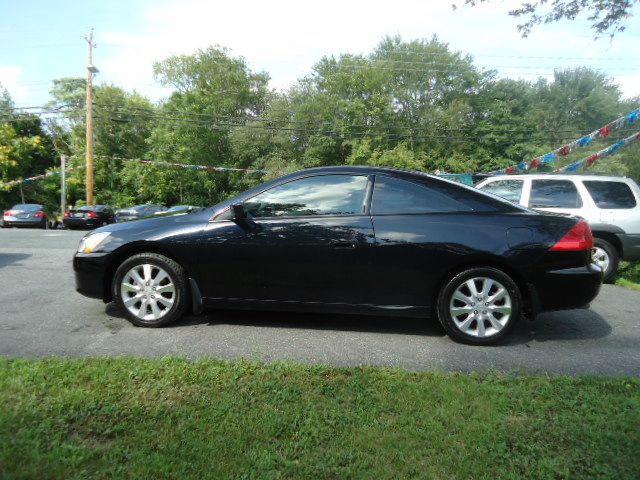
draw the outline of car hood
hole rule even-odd
[[[94,230],[89,234],[106,232],[111,233],[100,246],[99,251],[108,252],[113,251],[126,244],[134,242],[155,241],[183,233],[191,230],[204,228],[211,217],[212,209],[207,209],[190,214],[160,217],[152,217],[128,222],[111,224]]]

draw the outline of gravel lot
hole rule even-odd
[[[0,236],[0,355],[34,357],[50,355],[63,356],[155,356],[174,355],[192,358],[207,356],[226,358],[246,357],[263,360],[282,359],[338,365],[372,364],[420,369],[537,372],[576,374],[581,373],[598,373],[614,375],[640,375],[640,292],[606,284],[590,310],[577,310],[544,314],[532,322],[524,320],[502,344],[492,347],[471,347],[453,343],[434,321],[356,316],[314,315],[228,311],[210,311],[201,316],[191,316],[172,326],[161,329],[145,329],[132,326],[114,306],[83,297],[75,292],[71,258],[83,233],[76,231],[1,229]]]

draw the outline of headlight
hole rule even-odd
[[[97,233],[90,234],[82,238],[78,247],[78,252],[89,253],[93,252],[110,234],[110,232],[99,232]]]

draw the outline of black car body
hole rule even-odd
[[[165,210],[165,207],[161,205],[147,204],[143,204],[116,210],[115,215],[115,222],[122,222],[141,219],[144,218],[149,217],[157,213]]]
[[[10,209],[3,212],[3,227],[7,228],[14,227],[24,227],[47,228],[50,226],[48,216],[42,204],[17,204]]]
[[[590,263],[591,236],[588,226],[575,217],[534,212],[478,190],[421,173],[372,167],[325,167],[297,172],[261,185],[210,208],[186,215],[147,219],[138,222],[113,225],[96,230],[98,237],[86,237],[74,259],[77,290],[84,295],[116,302],[127,311],[128,318],[138,325],[157,326],[173,321],[185,311],[185,296],[196,313],[204,307],[381,314],[397,316],[428,316],[435,314],[454,338],[469,343],[490,343],[504,334],[496,325],[495,334],[482,336],[498,319],[517,320],[524,310],[532,315],[542,311],[582,307],[597,295],[601,282],[601,270]],[[157,315],[147,303],[153,297],[160,298]],[[155,293],[174,288],[171,301]],[[453,320],[467,327],[461,336],[452,326]],[[182,303],[177,316],[173,305]],[[509,301],[495,299],[498,292]],[[481,315],[494,315],[485,321]]]
[[[65,227],[71,229],[78,228],[91,229],[110,224],[114,222],[115,216],[113,209],[107,205],[97,205],[93,206],[84,206],[64,212],[63,223]]]

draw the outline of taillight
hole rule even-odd
[[[66,218],[70,217],[70,212],[64,212],[64,218]]]
[[[593,247],[593,237],[589,226],[587,222],[583,220],[581,220],[573,226],[551,249],[553,251],[574,251],[591,250]]]
[[[89,211],[88,214],[89,217],[92,218],[96,218],[97,216],[95,212],[93,211]]]
[[[45,217],[45,213],[41,211],[39,211],[35,213],[34,216],[40,218]]]
[[[3,215],[6,216],[13,216],[14,214],[15,213],[11,210],[7,210],[9,211],[4,211]]]

